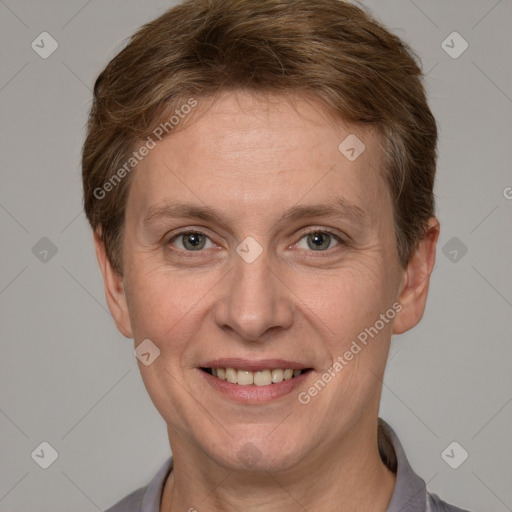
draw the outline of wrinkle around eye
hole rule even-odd
[[[328,230],[316,229],[315,229],[303,234],[299,240],[295,245],[298,246],[301,241],[312,235],[318,234],[330,236],[330,241],[334,240],[338,243],[333,247],[337,247],[341,245],[345,245],[345,241],[338,235]],[[329,249],[323,250],[320,249],[316,250],[308,246],[306,249],[308,249],[312,252],[325,252],[329,251],[334,248],[332,247],[327,248]]]
[[[172,241],[180,241],[182,246],[180,250],[193,253],[194,252],[202,252],[203,249],[208,249],[212,248],[214,244],[210,237],[206,234],[200,231],[191,230],[189,231],[183,231],[173,236],[167,241],[166,245],[173,245]],[[200,235],[210,242],[210,247],[202,247],[197,250],[190,250],[184,247],[183,242],[183,237],[194,234]]]
[[[350,236],[345,237],[325,227],[321,228],[315,227],[299,234],[294,237],[297,241],[292,244],[287,244],[285,250],[292,250],[289,256],[316,260],[323,258],[334,258],[342,256],[344,249],[349,249],[350,245]],[[207,260],[212,261],[215,257],[215,253],[218,251],[222,252],[223,246],[218,244],[206,233],[198,228],[189,228],[164,238],[164,247],[169,258],[185,259],[191,262],[202,260]],[[183,243],[183,237],[192,234],[198,234],[203,236],[206,240],[206,245],[195,250],[186,248]],[[318,234],[329,237],[329,247],[325,249],[315,249],[308,246],[305,240],[309,236]]]

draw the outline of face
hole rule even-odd
[[[293,105],[280,96],[260,98],[248,93],[223,94],[212,104],[201,103],[180,130],[158,144],[136,167],[126,206],[123,277],[115,275],[98,247],[110,307],[120,331],[138,344],[148,339],[161,353],[150,365],[138,364],[148,393],[167,424],[174,455],[189,453],[229,469],[283,470],[328,454],[334,443],[376,422],[382,379],[392,333],[405,331],[421,319],[426,291],[416,288],[415,276],[428,276],[428,266],[403,269],[398,264],[391,197],[382,175],[380,141],[377,131],[330,121],[318,104],[298,98]],[[366,146],[359,155],[354,135]],[[350,135],[352,144],[339,146]],[[299,370],[293,378],[285,370]]]

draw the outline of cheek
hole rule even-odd
[[[318,377],[329,380],[328,391],[319,398],[316,406],[323,411],[339,410],[344,412],[334,419],[325,420],[342,424],[350,417],[356,418],[357,414],[371,403],[375,403],[380,384],[379,378],[384,370],[388,354],[392,329],[393,319],[396,315],[396,307],[392,288],[384,265],[378,265],[374,264],[355,266],[330,278],[328,289],[314,295],[316,302],[315,311],[321,319],[324,326],[325,342],[329,357]],[[311,387],[307,392],[317,393]]]
[[[205,306],[211,298],[216,283],[220,277],[217,272],[187,273],[179,270],[174,272],[162,267],[149,267],[142,265],[134,265],[132,269],[128,297],[128,304],[130,317],[135,340],[150,339],[162,350],[172,345],[174,355],[180,353],[187,340],[197,328],[204,311]]]
[[[184,384],[183,371],[187,363],[187,349],[202,320],[198,315],[204,315],[202,308],[205,292],[213,286],[205,275],[200,278],[179,276],[161,268],[145,268],[133,266],[128,305],[136,345],[146,339],[150,339],[160,350],[159,356],[148,366],[138,363],[143,382],[153,403],[162,416],[168,420],[172,417],[175,424],[183,421],[176,419],[188,417],[186,400],[175,398],[183,395]]]
[[[322,321],[330,338],[333,343],[342,345],[354,338],[364,328],[371,325],[392,305],[394,294],[389,275],[385,270],[384,265],[367,257],[366,261],[361,259],[356,264],[348,265],[333,272],[306,277],[302,276],[295,280],[293,289],[301,303],[305,304],[304,314],[309,316],[313,313]],[[312,312],[307,313],[308,309]]]

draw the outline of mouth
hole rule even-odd
[[[217,396],[246,405],[260,405],[267,404],[276,400],[292,397],[298,388],[304,386],[314,372],[314,368],[300,362],[284,359],[252,359],[231,357],[202,362],[197,368],[198,372],[203,378],[205,383],[210,386]]]
[[[255,371],[230,367],[200,367],[202,371],[222,381],[241,386],[267,386],[274,385],[297,378],[306,373],[312,371],[312,368],[303,368],[299,369],[289,368],[266,368]]]

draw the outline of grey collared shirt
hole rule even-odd
[[[402,446],[396,434],[388,424],[380,419],[380,423],[387,435],[379,437],[379,448],[382,453],[391,453],[390,459],[394,459],[391,465],[396,466],[396,484],[389,505],[386,512],[469,512],[443,502],[437,495],[427,492],[425,481],[415,473],[409,463]],[[105,512],[160,512],[160,503],[165,482],[172,469],[172,456],[163,465],[148,485],[133,492]],[[392,446],[382,446],[382,443],[390,442]]]

